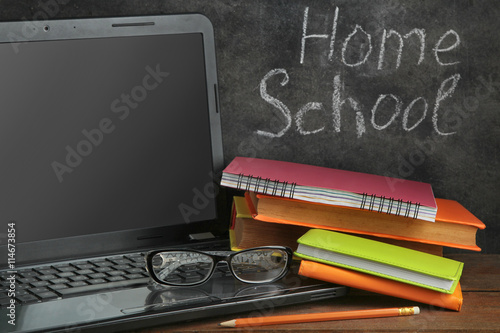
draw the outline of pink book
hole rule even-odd
[[[437,211],[437,207],[431,185],[426,183],[408,180],[362,173],[288,162],[254,158],[236,157],[223,171],[221,185],[242,190],[318,203],[370,210],[382,213],[400,215],[428,221],[434,222]]]

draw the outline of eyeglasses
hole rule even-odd
[[[204,283],[213,275],[216,265],[220,262],[226,262],[230,271],[235,278],[246,283],[262,283],[273,282],[283,277],[290,266],[293,253],[290,248],[279,246],[268,246],[248,249],[237,252],[204,252],[182,249],[153,251],[148,253],[146,257],[146,267],[153,280],[161,284],[177,286],[189,286]]]

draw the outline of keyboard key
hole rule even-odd
[[[94,268],[95,271],[100,272],[108,272],[113,270],[114,269],[110,266],[101,266],[103,267],[98,267]]]
[[[87,286],[87,283],[83,281],[77,281],[73,282],[70,282],[69,285],[73,287],[78,287]]]
[[[68,279],[74,282],[78,281],[82,281],[88,279],[85,275],[76,275],[74,276],[70,276]]]
[[[211,269],[212,265],[212,263],[199,263],[198,265],[199,269],[203,270],[207,270]]]
[[[94,271],[90,269],[85,269],[81,270],[75,271],[75,273],[81,275],[90,274],[94,273]]]
[[[57,290],[69,288],[69,286],[65,284],[56,284],[48,286],[48,288],[54,291],[58,291]]]
[[[186,283],[190,283],[200,281],[203,277],[197,272],[187,272],[179,274],[185,281]]]
[[[16,292],[19,292],[21,290],[27,289],[32,287],[31,284],[27,283],[21,283],[16,286]]]
[[[48,281],[38,281],[36,282],[29,283],[34,287],[44,287],[50,284],[50,282]]]
[[[174,283],[178,283],[178,284],[182,283],[182,278],[179,276],[175,274],[170,274],[166,279],[167,282]]]
[[[55,275],[59,276],[61,278],[65,278],[70,277],[75,275],[75,273],[71,271],[66,271],[68,272],[62,272]]]
[[[52,280],[58,278],[55,275],[51,274],[47,275],[43,275],[38,277],[38,279],[45,281],[48,280]]]
[[[179,274],[181,276],[185,278],[192,278],[194,277],[199,278],[200,276],[201,275],[197,273],[199,272],[193,271],[195,272],[186,272]]]
[[[88,283],[93,285],[98,284],[107,283],[108,281],[102,278],[95,278],[97,279],[92,279],[85,281]]]
[[[100,290],[104,290],[108,291],[114,289],[129,287],[141,286],[146,284],[149,280],[148,278],[144,278],[140,280],[123,280],[101,284],[88,285],[79,287],[70,288],[59,290],[58,289],[58,293],[65,297],[69,296],[85,294],[91,292],[96,292]],[[119,279],[124,277],[118,276]]]
[[[117,275],[115,276],[111,276],[106,279],[110,281],[113,282],[118,281],[125,280],[125,277],[121,275]]]
[[[140,261],[142,262],[135,262],[131,264],[130,265],[134,267],[144,268],[145,270],[146,265],[144,261]]]
[[[18,281],[23,284],[26,284],[35,282],[39,281],[37,278],[33,277],[27,277],[25,278],[20,278]]]
[[[30,303],[39,302],[39,299],[33,295],[31,294],[28,294],[24,295],[16,295],[16,300],[20,303],[25,304]]]
[[[80,270],[91,269],[95,267],[95,266],[89,263],[85,263],[87,264],[83,264],[75,265],[76,268]]]
[[[66,278],[60,278],[56,279],[49,281],[53,284],[62,284],[70,282],[71,281]]]
[[[127,268],[126,272],[131,273],[141,273],[145,271],[145,269],[137,267],[132,268],[128,269]]]
[[[50,268],[43,268],[45,269],[37,268],[36,271],[42,275],[44,275],[55,274],[59,272],[55,269],[48,267]]]
[[[106,273],[112,276],[124,275],[127,273],[123,271],[111,271]]]
[[[105,278],[107,275],[104,273],[95,273],[91,274],[88,274],[88,277],[92,279],[103,278]]]
[[[125,255],[125,258],[127,258],[133,262],[140,262],[144,263],[144,256],[142,254],[138,253],[136,254]]]
[[[129,266],[131,265],[125,264],[119,264],[121,265],[116,265],[112,266],[113,269],[118,270],[125,270],[133,267]]]
[[[29,291],[30,293],[35,294],[46,292],[51,290],[47,289],[49,288],[43,287],[38,287],[34,288],[30,288]]]
[[[130,280],[137,279],[142,279],[144,276],[143,275],[138,273],[133,273],[135,274],[129,274],[125,275],[126,278]]]
[[[48,292],[44,292],[36,294],[36,296],[43,300],[47,300],[54,299],[60,297],[57,294],[52,291],[46,291]]]
[[[34,277],[40,275],[39,273],[33,270],[29,269],[27,270],[22,270],[18,272],[18,275],[25,278]]]
[[[25,289],[21,290],[16,289],[16,293],[15,291],[16,296],[26,295],[30,293]]]
[[[189,272],[198,270],[197,264],[186,264],[179,267],[178,270],[184,272]]]

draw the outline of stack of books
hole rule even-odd
[[[225,169],[222,176],[221,185],[245,191],[243,197],[235,197],[233,204],[233,217],[230,230],[233,249],[237,250],[256,246],[275,244],[288,246],[295,250],[295,254],[303,259],[299,270],[302,275],[339,284],[430,304],[459,311],[462,303],[462,296],[459,280],[462,268],[461,264],[442,257],[443,246],[480,251],[475,240],[477,230],[486,228],[483,223],[456,201],[435,198],[430,184],[407,180],[287,162],[251,158],[237,157]],[[386,263],[388,258],[397,257],[396,262],[387,262],[388,268],[412,266],[408,271],[413,273],[424,274],[423,281],[447,278],[437,284],[414,283],[415,277],[411,275],[411,280],[406,279],[408,272],[401,272],[394,278],[384,272],[363,268],[354,268],[351,262],[342,264],[332,260],[330,255],[323,257],[310,254],[335,253],[334,257],[338,256],[338,247],[331,244],[339,244],[356,258],[354,261],[367,260],[371,263]],[[374,258],[365,258],[370,254],[377,254]],[[365,251],[357,253],[361,247]]]

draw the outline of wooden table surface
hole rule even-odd
[[[288,306],[273,309],[272,315],[277,315],[380,308],[418,305],[422,311],[419,315],[400,317],[348,320],[324,322],[278,325],[249,328],[227,328],[219,327],[218,323],[238,317],[234,315],[220,316],[212,318],[142,330],[134,332],[149,333],[172,332],[233,332],[251,331],[260,332],[337,332],[500,332],[500,255],[496,254],[490,255],[474,253],[446,255],[447,257],[464,262],[464,269],[461,280],[464,302],[460,312],[443,309],[428,305],[353,289],[347,296],[339,298],[298,305]]]

